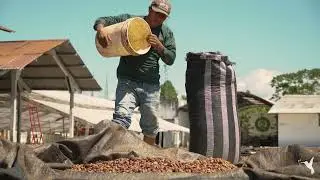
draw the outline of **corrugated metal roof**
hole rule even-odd
[[[252,105],[266,105],[270,107],[274,104],[272,101],[265,99],[248,92],[244,92],[241,91],[237,92],[237,100],[239,110],[240,108]]]
[[[40,56],[42,55],[40,54],[32,54],[28,55],[11,55],[1,56],[0,54],[0,69],[4,69],[8,70],[13,69],[23,69],[26,65],[30,63]]]
[[[96,124],[103,120],[112,120],[113,116],[114,108],[114,101],[112,101],[105,99],[89,96],[81,94],[75,94],[74,99],[75,106],[74,109],[74,116],[79,119],[86,121],[92,124]],[[31,100],[43,105],[57,110],[65,114],[69,114],[69,102],[70,96],[68,92],[64,91],[35,91],[30,97]],[[160,118],[159,119],[159,123],[160,131],[176,131],[189,132],[189,129],[173,123],[171,123]],[[132,121],[131,125],[129,129],[134,131],[141,132],[141,129],[139,124],[140,118],[140,113],[136,110],[132,116]]]
[[[275,113],[273,114],[282,113],[309,113],[320,113],[320,95],[286,95],[276,102],[274,106],[270,109],[268,113]]]
[[[73,77],[81,90],[88,91],[97,90],[101,90],[101,88],[83,62],[81,58],[71,44],[68,39],[55,40],[36,40],[14,41],[0,41],[0,70],[10,70],[17,69],[22,70],[21,77],[24,81],[31,89],[40,90],[68,90],[68,88],[65,77],[66,76],[49,51],[54,50],[64,66]],[[0,92],[10,92],[10,76],[8,75],[0,77]]]
[[[94,97],[82,94],[76,94],[78,93],[74,94],[75,98],[74,99],[74,103],[79,106],[87,106],[94,107],[98,109],[100,107],[113,109],[115,104],[114,101],[108,100],[107,99]],[[47,98],[54,99],[57,101],[65,102],[67,105],[69,102],[70,95],[68,92],[64,91],[52,91],[40,90],[36,90],[31,92],[42,96],[42,98],[40,98],[45,100]]]
[[[46,52],[67,41],[68,40],[32,40],[28,41],[4,41],[0,42],[0,59],[1,57],[0,65],[0,69],[21,69],[27,65],[33,61],[29,61],[30,57],[35,57],[31,60],[34,60],[41,55]],[[16,61],[15,59],[21,59],[20,61]],[[24,60],[24,58],[28,59],[29,60]]]

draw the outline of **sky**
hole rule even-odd
[[[186,64],[185,57],[188,52],[196,52],[219,51],[230,57],[230,60],[236,63],[235,67],[239,90],[248,90],[253,93],[264,98],[269,98],[273,92],[269,83],[274,76],[284,73],[293,72],[303,69],[320,68],[320,0],[314,0],[199,0],[195,1],[179,0],[171,0],[172,6],[172,13],[165,23],[170,27],[174,34],[177,48],[177,56],[174,64],[168,67],[165,76],[164,63],[160,62],[161,84],[166,78],[171,81],[179,94],[185,94],[185,78]],[[103,16],[113,16],[125,13],[137,15],[147,15],[150,0],[118,0],[114,1],[108,0],[96,0],[92,1],[78,0],[56,0],[52,1],[36,0],[0,0],[0,25],[13,29],[17,33],[8,33],[0,31],[0,41],[46,39],[69,39],[88,68],[103,90],[95,95],[104,96],[107,88],[108,98],[113,98],[117,84],[116,71],[120,58],[105,58],[98,54],[95,45],[95,32],[92,27],[97,18]]]

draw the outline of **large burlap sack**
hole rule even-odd
[[[208,53],[187,53],[187,59],[186,82],[186,88],[190,125],[190,151],[207,156],[215,157],[219,157],[234,163],[237,163],[239,159],[240,143],[239,125],[237,112],[236,81],[236,75],[232,63],[229,61],[227,56],[223,56],[217,53],[210,52]]]

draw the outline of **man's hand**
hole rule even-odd
[[[152,34],[148,37],[148,41],[155,50],[161,55],[163,55],[164,48],[165,48],[156,35]]]
[[[103,30],[103,25],[101,24],[100,23],[97,27],[97,36],[99,44],[104,48],[106,48],[111,41],[111,39],[109,35],[105,32],[103,34],[102,28]]]

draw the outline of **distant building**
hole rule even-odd
[[[274,104],[275,105],[270,109],[269,114],[276,114],[278,118],[278,136],[279,146],[285,146],[291,144],[297,144],[307,146],[320,146],[320,95],[286,95]]]
[[[176,120],[178,104],[173,102],[162,102],[160,103],[159,112],[159,117],[164,120],[171,123],[176,124],[178,124]],[[165,132],[158,135],[162,135],[157,138],[157,140],[162,142],[161,146],[164,147],[179,147],[179,145],[181,142],[181,133],[184,133],[181,131],[172,131],[168,132]]]
[[[270,109],[273,104],[273,102],[267,100],[252,94],[248,92],[237,92],[237,99],[238,113],[241,129],[241,145],[248,145],[259,146],[264,145],[273,146],[277,146],[277,124],[276,115],[268,114],[268,110]],[[179,107],[177,115],[179,125],[189,128],[189,118],[188,105],[186,105]],[[189,134],[184,134],[182,145],[188,147],[189,143]]]
[[[276,115],[268,114],[269,109],[273,106],[273,102],[252,94],[248,92],[237,92],[238,114],[240,122],[241,132],[241,144],[247,146],[278,146],[278,135],[277,120]]]

